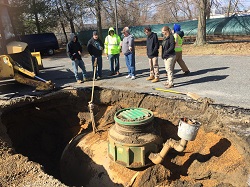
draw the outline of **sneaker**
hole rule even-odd
[[[97,76],[97,80],[100,80],[101,78],[101,76]]]
[[[148,81],[155,79],[155,77],[154,76],[150,76],[145,79]]]
[[[159,82],[159,78],[158,77],[154,79],[150,82],[154,83]]]
[[[78,84],[82,83],[82,80],[77,80],[77,83],[80,83]]]
[[[127,75],[126,78],[126,79],[131,78],[131,75]]]
[[[133,76],[132,75],[131,80],[135,80],[135,76]]]
[[[183,75],[186,76],[190,73],[189,69],[188,71],[185,71]]]

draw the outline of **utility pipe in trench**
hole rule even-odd
[[[170,139],[168,140],[167,140],[162,149],[159,153],[152,153],[149,155],[149,159],[155,164],[160,164],[163,160],[164,158],[171,148],[175,149],[176,151],[181,152],[185,150],[186,146],[188,141],[183,139],[179,140],[181,141],[172,140],[174,139]]]

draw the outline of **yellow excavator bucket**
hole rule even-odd
[[[42,59],[41,56],[40,52],[31,52],[31,55],[34,57],[36,57],[36,61],[37,59],[39,69],[43,69]]]

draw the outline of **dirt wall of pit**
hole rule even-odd
[[[72,89],[57,92],[40,97],[25,97],[1,101],[0,145],[0,185],[5,186],[10,186],[21,185],[26,186],[30,185],[43,186],[64,186],[57,174],[47,171],[45,166],[35,159],[31,158],[29,153],[25,155],[22,148],[28,149],[30,146],[39,147],[38,151],[46,152],[49,156],[53,157],[56,149],[57,151],[56,157],[60,160],[60,155],[69,140],[82,131],[91,131],[91,120],[87,106],[91,96],[91,90],[90,88],[76,90]],[[114,122],[113,116],[118,109],[130,107],[141,107],[151,110],[157,118],[169,121],[177,126],[179,119],[185,117],[195,119],[201,122],[204,132],[209,133],[213,133],[227,139],[237,150],[244,158],[246,166],[249,170],[250,156],[250,111],[246,109],[242,109],[228,106],[214,105],[207,102],[198,102],[190,100],[168,98],[147,94],[108,89],[96,88],[94,95],[95,112],[97,121],[102,118],[103,122],[101,128],[106,129]],[[30,135],[37,132],[43,140],[38,144],[27,145],[29,139],[35,142],[35,137]],[[107,116],[102,117],[109,106],[115,106]],[[246,180],[250,172],[246,169]],[[25,142],[25,146],[21,144],[17,142]],[[56,165],[51,165],[57,167]]]

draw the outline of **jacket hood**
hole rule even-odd
[[[110,35],[110,31],[114,31],[115,34],[115,31],[113,27],[110,27],[108,31],[109,36]]]
[[[184,32],[182,31],[178,31],[176,32],[182,39],[184,35]]]
[[[72,33],[70,36],[70,41],[73,41],[74,38],[76,38],[76,43],[78,40],[78,36],[76,34]]]

